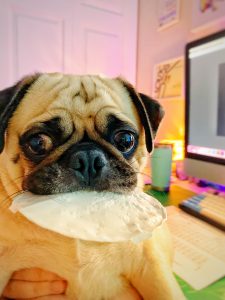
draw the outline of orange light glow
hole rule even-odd
[[[184,158],[184,141],[182,140],[165,139],[164,139],[159,141],[161,142],[159,143],[165,143],[172,144],[173,146],[173,156],[172,160],[174,161],[183,160]]]

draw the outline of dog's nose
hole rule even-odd
[[[105,156],[104,153],[98,150],[81,150],[76,152],[71,156],[70,161],[70,168],[72,168],[73,169],[78,180],[86,185],[87,185],[91,186],[95,180],[101,176],[104,169],[106,167],[107,161]]]

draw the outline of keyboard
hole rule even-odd
[[[210,193],[203,193],[194,196],[183,201],[179,204],[179,207],[184,211],[198,218],[203,220],[220,229],[224,231],[225,231],[225,198],[221,196],[212,194]]]

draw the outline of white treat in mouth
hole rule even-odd
[[[78,191],[78,192],[50,195],[36,195],[26,192],[14,198],[13,202],[10,208],[12,212],[19,212],[32,222],[42,227],[72,238],[77,238],[90,241],[105,242],[119,242],[131,240],[137,242],[149,238],[153,230],[162,224],[166,219],[166,210],[156,199],[144,193],[118,194],[120,193],[85,191]]]

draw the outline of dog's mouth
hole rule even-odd
[[[83,166],[81,162],[76,164],[76,169],[69,167],[58,162],[43,167],[27,176],[24,180],[23,185],[23,189],[31,192],[35,194],[44,195],[73,192],[81,190],[98,191],[104,191],[126,193],[135,189],[137,184],[137,174],[129,165],[114,159],[110,159],[106,162],[100,161],[96,162],[96,170],[88,170],[87,167]]]

